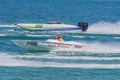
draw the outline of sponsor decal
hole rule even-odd
[[[85,46],[80,45],[82,46],[78,45],[73,46],[76,48],[81,48]]]
[[[65,48],[69,48],[69,46],[67,45],[58,44],[58,47]]]
[[[48,43],[48,46],[51,47],[56,47],[56,44],[52,44]]]
[[[33,46],[37,46],[37,42],[30,41],[32,42],[27,42],[27,44]]]
[[[38,24],[34,27],[38,28],[42,28],[44,26],[39,24]]]

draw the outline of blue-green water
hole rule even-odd
[[[120,76],[120,21],[120,15],[119,17],[120,9],[120,5],[119,7],[120,1],[118,0],[68,0],[70,1],[64,0],[10,0],[0,0],[0,80],[119,80]],[[38,40],[43,41],[45,40],[54,38],[55,35],[62,35],[63,39],[66,41],[76,41],[84,43],[86,45],[84,49],[76,50],[78,49],[71,49],[64,50],[58,49],[54,49],[48,52],[43,51],[35,53],[33,52],[29,52],[26,50],[22,48],[15,45],[11,40]],[[52,21],[52,20],[56,20],[59,22],[65,22],[63,23],[78,25],[76,24],[80,21],[84,21],[89,23],[90,25],[88,31],[84,33],[67,33],[49,32],[29,31],[21,29],[13,25],[13,24],[18,23],[44,23]]]

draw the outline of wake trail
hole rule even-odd
[[[97,57],[83,56],[68,56],[70,57],[66,56],[59,56],[51,55],[53,56],[47,55],[17,55],[13,57],[20,58],[33,58],[44,59],[42,58],[47,59],[66,59],[70,60],[68,59],[73,60],[120,60],[120,57]]]
[[[90,63],[65,63],[51,62],[43,62],[35,61],[23,60],[15,58],[16,57],[18,56],[6,54],[5,53],[1,53],[0,56],[0,66],[9,66],[7,67],[13,66],[18,67],[16,66],[29,67],[48,67],[63,68],[77,68],[92,69],[102,69],[100,68],[105,69],[114,69],[118,68],[119,69],[120,68],[120,64],[104,64]],[[88,58],[88,60],[90,59],[94,60],[92,59],[96,60],[95,59],[99,60],[99,57],[85,57],[87,58],[83,57],[79,57],[81,58],[85,58],[84,59]],[[108,57],[103,57],[100,59],[107,60],[115,60],[115,57],[111,58],[113,57],[106,58]],[[120,57],[116,57],[116,59],[120,60]],[[78,58],[77,56],[76,58]]]
[[[100,23],[95,23],[89,26],[89,28],[86,33],[93,33],[96,34],[94,33],[99,34],[120,34],[120,22],[115,23],[105,22],[98,22]]]
[[[18,27],[13,24],[0,24],[0,28],[3,27]]]

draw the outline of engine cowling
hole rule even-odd
[[[80,22],[78,23],[78,27],[80,27],[81,28],[83,32],[87,31],[88,27],[88,23]]]

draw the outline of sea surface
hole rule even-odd
[[[120,0],[0,0],[0,80],[120,80]],[[16,40],[33,40],[45,41],[48,39],[53,39],[57,35],[61,35],[65,41],[73,41],[80,42],[85,44],[85,48],[80,50],[72,49],[63,50],[61,49],[54,49],[47,52],[43,51],[37,52],[30,52],[25,49],[20,47],[16,45],[11,41]],[[55,20],[59,22],[63,22],[66,24],[70,24],[77,25],[78,22],[89,22],[89,27],[87,32],[81,33],[67,33],[53,32],[31,31],[25,30],[15,26],[14,24],[19,23],[47,23],[53,21],[51,20]]]

